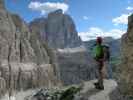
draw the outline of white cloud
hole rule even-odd
[[[44,16],[44,14],[54,11],[58,9],[62,9],[64,13],[65,12],[68,10],[69,6],[67,4],[63,3],[58,3],[60,2],[55,3],[49,2],[42,3],[38,2],[30,2],[30,4],[28,6],[29,8],[35,11],[40,11],[42,15],[43,14]]]
[[[128,16],[131,14],[122,14],[122,15],[113,19],[112,18],[112,22],[114,23],[114,25],[124,24],[127,25],[128,21]]]
[[[131,11],[133,11],[133,7],[130,6],[126,8],[126,10]]]
[[[90,27],[88,31],[89,32],[80,32],[79,35],[83,41],[89,41],[87,40],[97,39],[95,38],[99,36],[104,37],[112,37],[116,39],[121,38],[121,36],[126,32],[124,30],[114,29],[108,30],[110,31],[105,31],[100,28],[96,27]]]
[[[90,18],[86,16],[83,16],[84,21],[85,20],[88,20]]]
[[[103,30],[97,27],[90,27],[89,30],[90,33],[95,33],[95,34],[104,32],[102,31]]]

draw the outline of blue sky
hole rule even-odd
[[[5,0],[7,9],[12,12],[17,13],[26,21],[29,22],[35,18],[38,17],[42,16],[46,16],[49,12],[57,8],[59,8],[63,9],[65,13],[69,14],[73,19],[76,25],[77,30],[83,41],[84,40],[85,41],[91,39],[89,38],[94,38],[99,35],[104,36],[111,36],[115,38],[119,38],[126,30],[127,22],[127,18],[129,14],[133,12],[133,0],[9,0]],[[50,8],[50,6],[52,3],[54,7]],[[36,4],[38,6],[35,6],[35,2]],[[58,3],[58,5],[54,5]],[[31,5],[32,2],[32,7]]]

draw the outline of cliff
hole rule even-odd
[[[26,23],[17,15],[16,14],[12,14],[6,10],[4,4],[4,0],[0,0],[0,80],[1,78],[0,84],[2,85],[3,83],[3,86],[1,86],[0,93],[1,94],[7,90],[11,92],[15,90],[25,89],[34,88],[42,86],[45,86],[50,87],[55,85],[59,82],[56,76],[56,68],[57,68],[55,59],[54,58],[54,54],[50,48],[42,41],[38,34],[30,32],[28,27]]]
[[[124,95],[133,96],[133,13],[128,19],[128,26],[127,33],[123,35],[122,40],[122,58],[123,56],[122,60],[121,69],[121,75],[120,73],[121,78],[120,85],[121,91]]]
[[[58,49],[57,56],[58,56],[58,60],[57,60],[59,63],[60,77],[62,81],[65,85],[78,84],[82,82],[83,81],[88,81],[96,78],[98,74],[97,67],[95,60],[91,57],[89,53],[84,46],[79,47],[71,48]]]

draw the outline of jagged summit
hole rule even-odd
[[[70,16],[66,14],[63,14],[61,9],[57,10],[53,12],[49,13],[47,18],[42,18],[36,19],[31,22],[29,26],[31,30],[37,33],[42,35],[44,39],[45,40],[46,40],[49,45],[50,46],[54,48],[60,48],[73,47],[77,47],[81,45],[82,43],[80,37],[79,37],[77,32],[76,29],[74,22]]]
[[[58,9],[50,13],[53,14],[51,13],[56,14],[63,14],[63,10],[62,9]]]

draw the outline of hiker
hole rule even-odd
[[[94,48],[93,49],[94,54],[94,58],[96,61],[98,65],[98,82],[94,83],[94,84],[96,88],[97,89],[104,90],[103,79],[104,79],[104,75],[105,75],[103,71],[104,63],[104,49],[102,43],[102,38],[101,37],[97,37],[96,42],[96,44]]]

